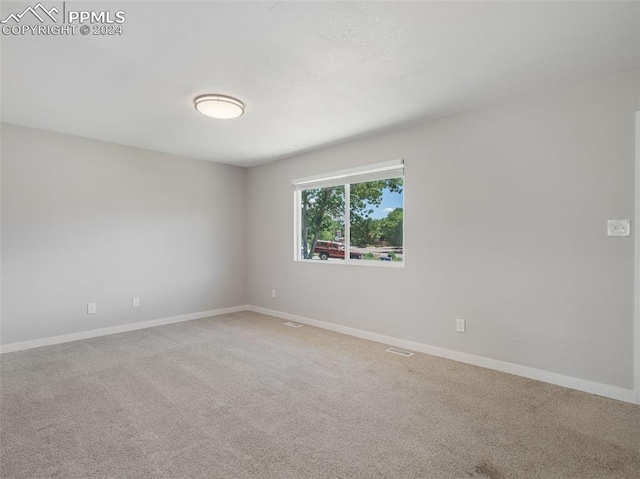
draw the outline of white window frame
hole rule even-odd
[[[354,168],[335,172],[292,180],[294,188],[294,199],[293,258],[295,262],[336,265],[351,265],[388,268],[404,268],[406,263],[405,221],[403,216],[403,261],[382,261],[355,259],[351,259],[350,254],[351,245],[350,236],[350,185],[356,178],[360,182],[386,178],[403,178],[403,203],[402,207],[404,212],[405,200],[404,169],[404,160],[396,160],[358,168]],[[301,258],[302,243],[301,232],[302,210],[302,190],[318,188],[326,188],[332,186],[344,186],[345,202],[344,226],[345,234],[345,259],[340,261],[324,261]]]

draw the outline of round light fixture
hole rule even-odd
[[[240,100],[227,96],[215,94],[207,94],[196,97],[194,101],[195,108],[201,113],[214,118],[223,119],[232,119],[241,116],[244,112],[244,105]]]

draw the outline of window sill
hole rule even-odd
[[[405,261],[386,261],[364,260],[339,260],[299,259],[295,259],[294,262],[305,263],[336,265],[362,266],[369,267],[401,269],[405,268]]]

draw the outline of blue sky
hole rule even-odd
[[[387,216],[389,212],[398,207],[403,208],[403,193],[391,192],[386,188],[383,191],[383,201],[379,207],[373,207],[374,211],[371,215],[372,218],[377,219],[383,218]]]

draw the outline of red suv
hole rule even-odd
[[[330,258],[345,259],[345,249],[343,243],[328,241],[318,240],[314,249],[314,253],[318,255],[321,260],[326,260]],[[350,251],[350,259],[361,259],[362,257],[361,253],[353,251]]]

